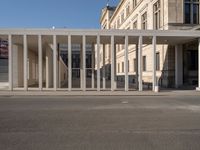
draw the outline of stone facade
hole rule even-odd
[[[139,30],[192,30],[198,28],[198,24],[185,24],[184,19],[185,15],[184,10],[185,5],[183,0],[121,0],[117,7],[112,7],[108,6],[102,10],[100,22],[102,29],[116,29]],[[175,87],[175,45],[164,45],[157,45],[156,52],[159,58],[159,66],[156,73],[157,77],[157,81],[161,87]],[[152,45],[143,45],[143,50],[142,55],[146,58],[146,62],[145,69],[143,72],[143,82],[152,82],[152,53],[150,49],[152,49]],[[129,53],[128,57],[129,61],[129,80],[131,83],[130,79],[137,80],[137,68],[133,68],[138,65],[135,64],[137,58],[137,45],[129,45]],[[124,63],[124,44],[120,45],[116,45],[116,71],[118,78],[124,78],[124,71],[123,67]],[[107,47],[106,50],[107,54],[105,59],[109,60],[110,57],[109,52],[109,47]],[[197,46],[195,48],[197,51]]]

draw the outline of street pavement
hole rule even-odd
[[[200,150],[200,95],[187,96],[182,94],[169,96],[165,95],[145,96],[0,96],[0,150]]]

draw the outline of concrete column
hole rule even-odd
[[[198,40],[198,87],[195,89],[198,91],[200,91],[200,37]]]
[[[157,86],[156,75],[156,36],[153,36],[152,41],[152,91],[155,91],[155,86]]]
[[[60,66],[61,68],[60,61],[60,46],[58,43],[56,48],[57,52],[57,73],[58,71],[57,78],[57,84],[58,88],[61,88],[61,75]]]
[[[175,48],[175,87],[178,88],[182,85],[183,85],[183,49],[182,45],[176,45]]]
[[[106,87],[106,72],[105,68],[106,70],[105,61],[105,44],[103,44],[103,68],[102,66],[103,72],[103,88],[105,91]]]
[[[126,34],[125,39],[125,45],[124,56],[124,60],[125,64],[124,62],[125,74],[125,91],[128,91],[129,89],[129,84],[128,69],[128,37]]]
[[[143,91],[143,86],[142,83],[143,85],[142,80],[142,51],[143,37],[141,36],[139,36],[138,52],[138,77],[139,91]]]
[[[98,34],[97,39],[97,91],[100,91],[100,37]]]
[[[28,67],[27,60],[28,56],[27,41],[27,35],[23,35],[23,43],[24,47],[23,45],[24,57],[24,90],[27,91],[28,89]]]
[[[53,35],[53,69],[54,79],[53,77],[54,81],[54,89],[56,92],[57,88],[57,44],[56,35]]]
[[[68,91],[71,91],[72,87],[72,57],[71,42],[71,35],[68,35]]]
[[[80,44],[80,89],[83,89],[83,44]]]
[[[47,55],[45,59],[46,67],[46,88],[47,90],[50,86],[49,79],[49,59]],[[52,66],[51,65],[51,67],[52,67]]]
[[[115,78],[115,68],[114,70],[115,65],[114,65],[116,60],[114,59],[115,57],[114,58],[115,52],[114,46],[115,48],[114,43],[114,37],[112,34],[111,39],[111,91],[114,91],[115,89],[115,84],[114,86],[115,82],[114,84]]]
[[[83,49],[82,54],[82,63],[83,67],[82,78],[83,82],[82,80],[82,90],[85,91],[86,89],[86,36],[84,35],[82,40],[84,40],[82,42],[83,46],[82,51]]]
[[[9,57],[9,90],[11,90],[12,92],[13,88],[13,58],[12,43],[12,35],[8,35],[8,47],[9,45],[8,49],[9,53],[8,51]]]
[[[116,59],[117,61],[116,48],[116,44],[114,44],[114,58],[113,56],[114,60],[114,88],[116,91],[117,87],[117,69],[116,68],[117,64],[115,63],[117,63]]]
[[[138,52],[138,44],[136,44],[136,50],[135,48],[136,54],[136,65],[134,67],[136,66],[135,70],[136,72],[136,88],[137,90],[139,86],[138,81],[138,55],[139,57]]]
[[[42,68],[43,61],[42,56],[42,36],[40,35],[38,35],[38,61],[39,71],[38,69],[39,75],[39,89],[41,92],[42,88],[42,80],[43,82],[42,75],[43,77]]]
[[[92,82],[91,80],[92,84],[92,89],[94,89],[94,79],[95,65],[95,48],[93,43],[92,46],[92,55],[91,53],[92,57],[91,55],[92,59],[92,78],[91,76],[92,80],[91,78]]]

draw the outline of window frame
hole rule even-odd
[[[131,11],[130,10],[130,5],[129,3],[126,7],[126,18],[129,16]]]
[[[133,28],[133,29],[137,29],[138,27],[138,21],[136,19],[135,22],[134,20],[132,24]]]
[[[199,24],[200,22],[200,0],[184,0],[183,9],[184,14],[183,15],[183,20],[185,24]],[[199,17],[195,18],[198,20],[196,21],[198,22],[194,23],[194,6],[196,5],[198,6],[198,10],[197,13],[198,11],[197,16]],[[186,20],[186,4],[188,4],[190,9],[189,12],[189,17],[190,15],[189,22],[186,21]]]
[[[137,59],[135,58],[133,59],[134,67],[134,72],[137,72]]]
[[[125,72],[124,67],[124,62],[122,62],[122,68],[121,72],[124,73]]]
[[[160,71],[160,52],[156,52],[156,71]]]
[[[141,27],[143,30],[147,30],[147,12],[145,11],[141,16]]]
[[[137,0],[133,0],[132,2],[133,2],[132,6],[133,8],[134,10],[137,5]]]
[[[147,59],[146,55],[142,57],[142,68],[144,72],[147,71]]]
[[[156,29],[160,29],[161,25],[161,4],[160,0],[157,0],[153,5],[153,28]]]

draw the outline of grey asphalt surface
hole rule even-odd
[[[8,96],[0,97],[0,150],[200,150],[200,96],[180,96],[175,96],[90,96],[31,96]]]

